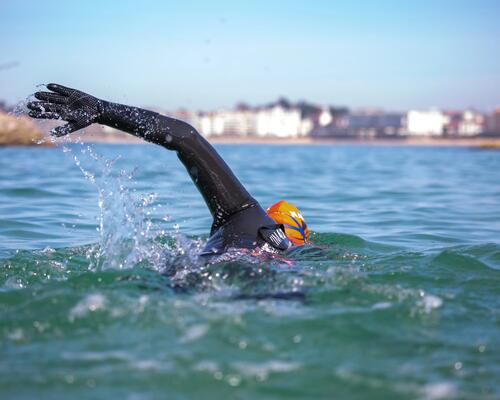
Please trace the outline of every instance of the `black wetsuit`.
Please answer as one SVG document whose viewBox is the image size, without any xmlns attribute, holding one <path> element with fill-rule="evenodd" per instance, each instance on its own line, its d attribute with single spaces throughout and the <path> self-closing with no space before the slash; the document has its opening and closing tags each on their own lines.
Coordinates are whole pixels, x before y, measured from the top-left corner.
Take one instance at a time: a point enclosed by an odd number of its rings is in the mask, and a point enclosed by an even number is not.
<svg viewBox="0 0 500 400">
<path fill-rule="evenodd" d="M 213 221 L 209 239 L 201 255 L 212 255 L 219 254 L 230 248 L 256 248 L 268 244 L 276 250 L 285 250 L 291 245 L 284 233 L 283 225 L 277 225 L 266 213 L 256 200 L 246 190 L 212 146 L 190 124 L 147 110 L 104 101 L 79 91 L 54 84 L 46 85 L 53 92 L 39 92 L 34 95 L 39 101 L 28 103 L 31 117 L 42 118 L 63 119 L 70 123 L 52 131 L 58 137 L 85 127 L 95 122 L 103 124 L 132 134 L 176 152 L 205 201 L 213 217 Z"/>
</svg>

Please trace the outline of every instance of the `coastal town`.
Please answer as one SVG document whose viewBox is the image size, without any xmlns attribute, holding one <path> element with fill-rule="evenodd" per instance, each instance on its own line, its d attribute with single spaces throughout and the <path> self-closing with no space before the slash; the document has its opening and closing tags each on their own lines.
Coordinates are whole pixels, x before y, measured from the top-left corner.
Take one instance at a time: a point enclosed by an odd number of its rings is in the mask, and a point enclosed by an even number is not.
<svg viewBox="0 0 500 400">
<path fill-rule="evenodd" d="M 193 112 L 181 110 L 171 114 L 190 123 L 205 136 L 210 137 L 224 136 L 251 137 L 299 138 L 303 137 L 318 138 L 388 138 L 402 136 L 461 137 L 490 136 L 500 136 L 500 107 L 488 114 L 471 109 L 461 110 L 442 110 L 434 109 L 420 110 L 414 109 L 403 112 L 395 112 L 372 108 L 352 111 L 345 107 L 319 106 L 304 102 L 294 104 L 283 98 L 273 103 L 263 106 L 251 107 L 245 104 L 241 104 L 230 110 L 221 110 L 209 112 Z"/>
<path fill-rule="evenodd" d="M 331 140 L 344 141 L 389 141 L 393 139 L 401 141 L 435 141 L 442 140 L 451 143 L 472 139 L 490 139 L 497 143 L 500 139 L 500 106 L 491 112 L 482 112 L 472 109 L 458 110 L 416 109 L 400 112 L 371 108 L 351 110 L 346 107 L 322 106 L 304 102 L 293 103 L 282 98 L 275 102 L 260 106 L 251 106 L 241 103 L 231 109 L 221 109 L 214 111 L 190 111 L 183 108 L 172 113 L 155 107 L 151 110 L 186 121 L 198 130 L 202 135 L 215 141 L 238 141 L 251 142 L 275 140 L 282 141 L 307 141 L 318 142 Z M 43 127 L 39 126 L 40 121 L 34 121 L 24 116 L 11 115 L 12 109 L 0 102 L 0 144 L 28 144 L 31 136 L 37 143 L 50 126 L 58 122 L 43 122 Z M 82 139 L 90 141 L 121 142 L 133 142 L 138 140 L 107 126 L 92 125 L 81 135 Z"/>
</svg>

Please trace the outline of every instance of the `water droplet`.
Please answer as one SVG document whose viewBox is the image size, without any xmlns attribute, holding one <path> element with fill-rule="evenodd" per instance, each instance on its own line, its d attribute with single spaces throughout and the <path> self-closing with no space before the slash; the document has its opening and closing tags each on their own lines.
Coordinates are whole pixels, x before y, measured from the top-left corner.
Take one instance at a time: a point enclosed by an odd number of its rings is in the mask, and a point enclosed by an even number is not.
<svg viewBox="0 0 500 400">
<path fill-rule="evenodd" d="M 223 379 L 223 375 L 222 372 L 218 371 L 216 371 L 213 375 L 216 380 L 221 380 Z"/>
<path fill-rule="evenodd" d="M 227 378 L 227 380 L 230 386 L 234 387 L 238 386 L 241 382 L 241 377 L 237 375 L 229 375 Z"/>
</svg>

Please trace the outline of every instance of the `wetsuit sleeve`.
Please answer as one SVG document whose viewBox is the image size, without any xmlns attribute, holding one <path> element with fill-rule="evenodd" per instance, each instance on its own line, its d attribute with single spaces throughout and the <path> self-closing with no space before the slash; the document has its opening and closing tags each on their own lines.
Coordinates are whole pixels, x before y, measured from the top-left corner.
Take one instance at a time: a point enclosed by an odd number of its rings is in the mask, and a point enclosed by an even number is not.
<svg viewBox="0 0 500 400">
<path fill-rule="evenodd" d="M 236 177 L 228 166 L 208 141 L 204 138 L 190 125 L 185 122 L 146 110 L 114 103 L 103 102 L 103 112 L 98 122 L 132 134 L 176 152 L 180 160 L 186 168 L 191 178 L 202 195 L 213 217 L 212 232 L 227 221 L 230 216 L 246 208 L 256 205 L 256 202 Z"/>
</svg>

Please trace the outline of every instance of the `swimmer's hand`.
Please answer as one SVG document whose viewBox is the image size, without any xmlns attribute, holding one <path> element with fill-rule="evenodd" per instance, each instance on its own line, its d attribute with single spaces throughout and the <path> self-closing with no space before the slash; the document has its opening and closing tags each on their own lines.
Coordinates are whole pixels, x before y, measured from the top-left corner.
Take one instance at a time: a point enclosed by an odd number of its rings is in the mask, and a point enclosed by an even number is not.
<svg viewBox="0 0 500 400">
<path fill-rule="evenodd" d="M 60 137 L 88 126 L 93 123 L 98 122 L 103 112 L 104 101 L 80 91 L 51 83 L 46 86 L 52 92 L 38 92 L 34 94 L 35 98 L 41 101 L 33 101 L 28 103 L 27 106 L 30 110 L 28 115 L 34 118 L 66 120 L 69 123 L 55 128 L 51 132 L 52 135 Z"/>
</svg>

